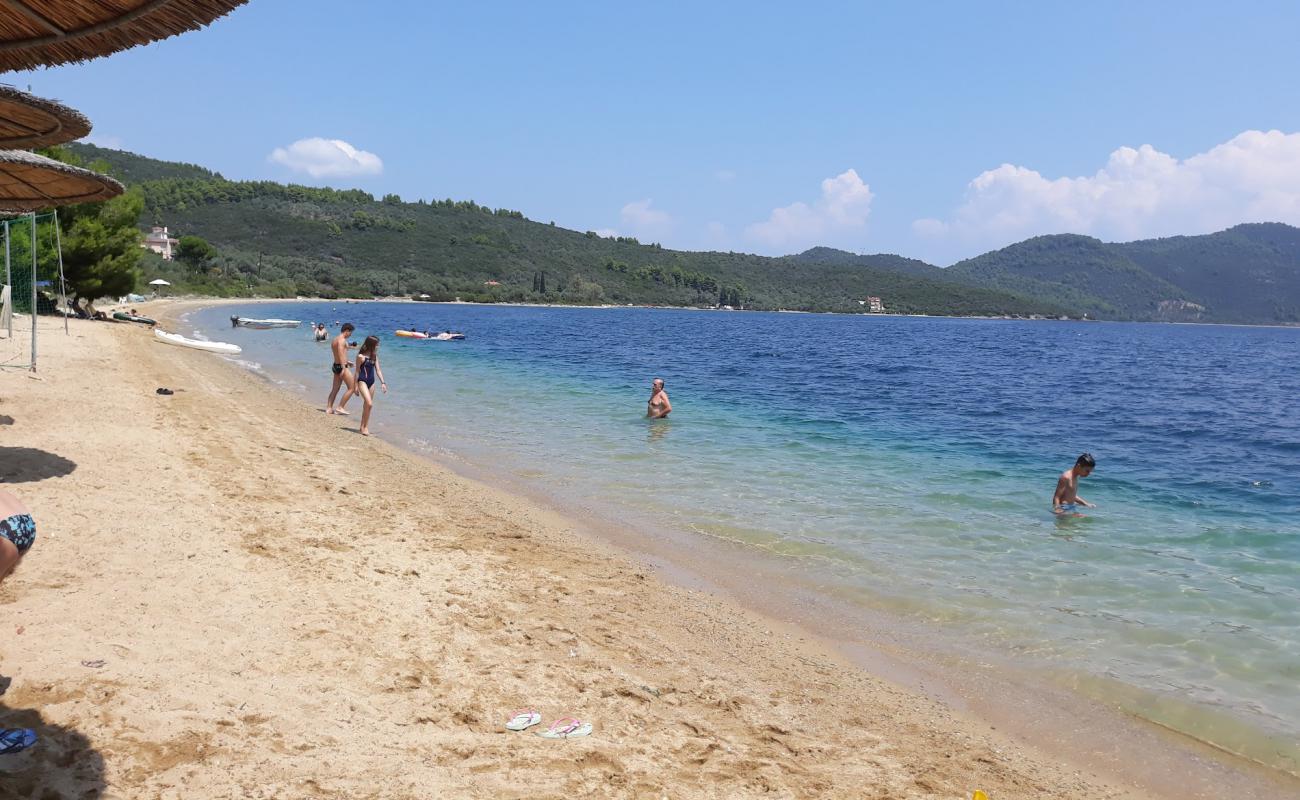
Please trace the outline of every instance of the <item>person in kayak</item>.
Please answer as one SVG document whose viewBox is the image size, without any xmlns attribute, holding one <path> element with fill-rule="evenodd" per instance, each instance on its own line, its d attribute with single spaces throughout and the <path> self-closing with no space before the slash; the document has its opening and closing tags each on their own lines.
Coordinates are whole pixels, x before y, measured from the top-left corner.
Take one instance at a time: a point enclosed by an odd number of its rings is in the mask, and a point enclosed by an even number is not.
<svg viewBox="0 0 1300 800">
<path fill-rule="evenodd" d="M 377 380 L 386 395 L 387 390 L 377 353 L 380 342 L 379 337 L 371 335 L 364 340 L 356 358 L 356 368 L 357 380 L 355 384 L 344 396 L 340 404 L 341 411 L 354 394 L 360 394 L 364 404 L 360 427 L 360 434 L 370 436 L 368 425 L 374 405 L 374 396 L 373 387 Z"/>
<path fill-rule="evenodd" d="M 647 405 L 647 418 L 656 419 L 666 418 L 672 411 L 671 403 L 666 393 L 663 379 L 655 378 L 652 383 L 652 393 Z"/>
<path fill-rule="evenodd" d="M 326 414 L 347 414 L 346 410 L 336 408 L 334 404 L 341 386 L 345 384 L 349 392 L 354 391 L 356 384 L 356 380 L 351 370 L 348 351 L 349 347 L 348 337 L 355 329 L 351 322 L 342 324 L 339 335 L 335 337 L 331 343 L 331 350 L 333 359 L 332 368 L 333 379 L 332 386 L 327 402 Z"/>
</svg>

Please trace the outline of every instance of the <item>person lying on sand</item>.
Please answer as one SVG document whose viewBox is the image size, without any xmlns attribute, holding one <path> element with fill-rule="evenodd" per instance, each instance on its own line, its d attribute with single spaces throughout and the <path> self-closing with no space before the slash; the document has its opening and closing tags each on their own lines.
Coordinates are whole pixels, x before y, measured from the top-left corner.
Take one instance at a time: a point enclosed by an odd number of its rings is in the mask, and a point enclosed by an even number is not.
<svg viewBox="0 0 1300 800">
<path fill-rule="evenodd" d="M 355 329 L 351 322 L 342 324 L 339 335 L 335 337 L 331 343 L 331 348 L 333 360 L 332 367 L 333 380 L 331 390 L 328 397 L 326 413 L 333 414 L 347 414 L 348 412 L 335 408 L 335 401 L 341 385 L 345 384 L 349 393 L 355 390 L 356 380 L 351 370 L 348 350 L 349 346 L 348 337 Z"/>
<path fill-rule="evenodd" d="M 16 566 L 33 544 L 35 537 L 35 525 L 29 510 L 17 497 L 0 489 L 0 582 L 4 579 Z"/>
<path fill-rule="evenodd" d="M 1059 479 L 1052 501 L 1053 513 L 1062 514 L 1073 512 L 1077 506 L 1092 508 L 1097 507 L 1077 494 L 1079 479 L 1090 475 L 1095 467 L 1095 458 L 1089 453 L 1083 453 L 1078 458 L 1073 467 L 1062 473 Z"/>
<path fill-rule="evenodd" d="M 671 403 L 666 393 L 663 379 L 655 378 L 652 383 L 652 391 L 647 408 L 647 417 L 653 419 L 659 419 L 667 417 L 672 411 Z"/>
</svg>

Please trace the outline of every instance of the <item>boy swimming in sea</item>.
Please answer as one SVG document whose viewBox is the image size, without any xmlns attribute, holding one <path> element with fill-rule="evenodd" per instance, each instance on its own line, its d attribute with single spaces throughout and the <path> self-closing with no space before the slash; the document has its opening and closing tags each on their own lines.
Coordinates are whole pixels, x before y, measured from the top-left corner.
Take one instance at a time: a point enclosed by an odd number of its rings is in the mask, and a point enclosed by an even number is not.
<svg viewBox="0 0 1300 800">
<path fill-rule="evenodd" d="M 1097 507 L 1078 495 L 1078 480 L 1091 474 L 1095 466 L 1095 458 L 1089 453 L 1083 453 L 1078 458 L 1073 467 L 1063 472 L 1059 479 L 1052 501 L 1054 514 L 1064 514 L 1074 511 L 1077 506 L 1092 508 Z"/>
</svg>

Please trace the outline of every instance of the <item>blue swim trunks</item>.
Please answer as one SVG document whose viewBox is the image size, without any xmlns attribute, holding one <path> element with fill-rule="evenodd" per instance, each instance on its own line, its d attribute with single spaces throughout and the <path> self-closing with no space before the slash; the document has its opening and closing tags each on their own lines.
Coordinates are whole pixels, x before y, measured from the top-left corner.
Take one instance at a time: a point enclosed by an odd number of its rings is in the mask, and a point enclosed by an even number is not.
<svg viewBox="0 0 1300 800">
<path fill-rule="evenodd" d="M 25 553 L 33 544 L 36 532 L 34 522 L 31 516 L 26 514 L 12 516 L 0 521 L 0 535 L 12 542 L 20 553 Z"/>
</svg>

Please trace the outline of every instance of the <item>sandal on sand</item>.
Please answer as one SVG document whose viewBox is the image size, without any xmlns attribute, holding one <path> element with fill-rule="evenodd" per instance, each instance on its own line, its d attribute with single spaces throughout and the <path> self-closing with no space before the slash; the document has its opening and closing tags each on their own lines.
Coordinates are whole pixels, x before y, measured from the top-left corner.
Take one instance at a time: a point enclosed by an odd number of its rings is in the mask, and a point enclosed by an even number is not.
<svg viewBox="0 0 1300 800">
<path fill-rule="evenodd" d="M 513 711 L 510 719 L 506 724 L 506 729 L 512 731 L 521 731 L 538 724 L 541 722 L 541 715 L 534 710 L 528 709 Z"/>
<path fill-rule="evenodd" d="M 16 754 L 34 745 L 37 740 L 36 733 L 29 729 L 5 729 L 0 732 L 0 755 Z"/>
<path fill-rule="evenodd" d="M 590 735 L 593 729 L 591 723 L 583 722 L 575 718 L 570 717 L 557 720 L 550 725 L 546 731 L 538 731 L 537 735 L 543 738 L 554 739 L 562 739 L 582 737 Z"/>
</svg>

